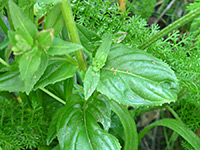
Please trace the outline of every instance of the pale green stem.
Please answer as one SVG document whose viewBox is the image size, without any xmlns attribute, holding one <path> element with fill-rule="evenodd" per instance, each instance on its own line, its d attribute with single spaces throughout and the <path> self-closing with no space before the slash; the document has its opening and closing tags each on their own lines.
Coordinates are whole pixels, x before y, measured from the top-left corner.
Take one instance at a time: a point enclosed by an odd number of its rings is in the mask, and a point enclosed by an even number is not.
<svg viewBox="0 0 200 150">
<path fill-rule="evenodd" d="M 52 93 L 46 89 L 44 88 L 40 88 L 40 90 L 41 90 L 47 94 L 55 99 L 61 103 L 65 105 L 66 103 L 66 102 L 57 96 Z"/>
<path fill-rule="evenodd" d="M 64 20 L 68 31 L 71 42 L 78 43 L 76 44 L 81 44 L 78 33 L 76 27 L 76 26 L 73 15 L 70 4 L 69 0 L 64 0 L 60 2 L 60 4 Z M 80 70 L 87 70 L 87 66 L 84 55 L 83 50 L 79 50 L 75 52 L 76 58 L 77 59 Z"/>
<path fill-rule="evenodd" d="M 140 45 L 139 47 L 140 49 L 144 49 L 158 40 L 170 33 L 174 30 L 182 26 L 191 21 L 195 18 L 200 15 L 200 8 L 198 8 L 192 11 L 188 14 L 182 17 L 176 21 L 169 25 L 159 32 L 152 37 L 148 40 Z"/>
<path fill-rule="evenodd" d="M 1 63 L 7 67 L 11 66 L 5 61 L 1 58 L 0 59 L 0 63 Z"/>
</svg>

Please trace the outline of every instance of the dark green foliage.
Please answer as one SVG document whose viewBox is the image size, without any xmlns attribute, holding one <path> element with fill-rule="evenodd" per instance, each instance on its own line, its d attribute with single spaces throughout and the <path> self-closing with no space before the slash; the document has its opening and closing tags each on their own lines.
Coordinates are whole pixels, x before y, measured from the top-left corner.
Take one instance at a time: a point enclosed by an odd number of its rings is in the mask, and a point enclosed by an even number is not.
<svg viewBox="0 0 200 150">
<path fill-rule="evenodd" d="M 82 24 L 86 27 L 93 30 L 94 31 L 99 34 L 102 35 L 105 33 L 117 33 L 120 29 L 127 21 L 125 21 L 129 18 L 128 16 L 128 12 L 123 13 L 125 14 L 120 14 L 118 5 L 116 4 L 118 3 L 108 0 L 104 1 L 100 0 L 96 1 L 87 1 L 73 0 L 72 3 L 72 8 L 75 15 L 76 22 L 80 24 Z"/>
<path fill-rule="evenodd" d="M 151 17 L 155 10 L 155 5 L 157 1 L 158 0 L 134 0 L 131 2 L 127 1 L 128 5 L 128 9 L 129 7 L 131 12 L 132 11 L 133 14 L 139 16 L 140 16 L 145 19 L 147 20 Z"/>
<path fill-rule="evenodd" d="M 0 100 L 0 121 L 1 119 L 0 126 L 0 147 L 4 150 L 15 150 L 26 149 L 30 148 L 31 149 L 36 148 L 39 144 L 43 144 L 47 142 L 45 142 L 47 130 L 47 126 L 48 122 L 46 121 L 45 121 L 43 109 L 41 104 L 36 99 L 39 93 L 34 93 L 29 94 L 32 99 L 27 98 L 26 94 L 21 94 L 21 98 L 19 95 L 16 100 L 16 98 L 12 98 L 9 93 L 5 94 L 10 97 L 9 98 L 1 97 Z M 2 96 L 2 91 L 1 94 Z"/>
</svg>

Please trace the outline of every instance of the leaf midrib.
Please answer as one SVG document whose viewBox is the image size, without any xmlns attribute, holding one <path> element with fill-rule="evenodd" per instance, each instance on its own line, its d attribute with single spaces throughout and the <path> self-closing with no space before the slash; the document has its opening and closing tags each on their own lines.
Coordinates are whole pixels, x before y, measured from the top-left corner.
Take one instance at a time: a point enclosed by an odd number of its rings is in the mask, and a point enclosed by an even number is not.
<svg viewBox="0 0 200 150">
<path fill-rule="evenodd" d="M 117 69 L 118 70 L 112 70 L 109 68 L 102 68 L 103 70 L 107 70 L 108 71 L 121 73 L 131 75 L 139 78 L 142 79 L 152 82 L 157 83 L 155 84 L 159 84 L 160 83 L 153 80 L 151 80 L 147 78 L 134 74 L 129 72 L 121 71 Z"/>
</svg>

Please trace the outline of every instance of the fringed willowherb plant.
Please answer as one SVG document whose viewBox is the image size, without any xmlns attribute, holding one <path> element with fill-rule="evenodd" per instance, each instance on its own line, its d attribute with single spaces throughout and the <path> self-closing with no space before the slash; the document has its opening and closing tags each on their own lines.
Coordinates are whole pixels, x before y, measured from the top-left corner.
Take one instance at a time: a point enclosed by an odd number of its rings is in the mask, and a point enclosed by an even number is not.
<svg viewBox="0 0 200 150">
<path fill-rule="evenodd" d="M 143 106 L 158 106 L 176 101 L 179 90 L 178 85 L 178 81 L 173 71 L 167 64 L 148 53 L 139 49 L 143 49 L 147 47 L 176 28 L 190 21 L 200 14 L 200 9 L 198 8 L 155 35 L 142 44 L 139 48 L 131 48 L 122 44 L 113 44 L 111 34 L 106 34 L 102 37 L 80 25 L 75 24 L 69 0 L 40 0 L 40 2 L 47 3 L 54 3 L 53 8 L 47 14 L 44 26 L 42 30 L 38 31 L 38 26 L 34 24 L 32 18 L 34 14 L 25 15 L 20 9 L 12 0 L 8 0 L 9 19 L 13 26 L 7 33 L 10 43 L 8 50 L 12 51 L 15 57 L 15 61 L 11 63 L 6 62 L 1 57 L 0 62 L 6 66 L 1 69 L 0 82 L 0 90 L 12 92 L 25 92 L 28 96 L 32 90 L 39 90 L 44 92 L 54 98 L 65 106 L 57 110 L 52 119 L 47 136 L 47 145 L 51 144 L 56 137 L 58 141 L 57 149 L 66 150 L 70 149 L 77 150 L 81 149 L 93 150 L 97 150 L 101 149 L 106 150 L 119 150 L 123 146 L 120 146 L 118 139 L 108 132 L 111 122 L 111 110 L 117 114 L 124 128 L 125 134 L 125 141 L 122 149 L 133 150 L 138 150 L 138 143 L 147 131 L 151 128 L 157 125 L 166 126 L 180 134 L 184 138 L 195 148 L 200 147 L 199 143 L 199 138 L 180 121 L 172 119 L 161 120 L 151 125 L 145 129 L 138 135 L 135 123 L 131 116 L 124 105 L 136 107 Z M 87 64 L 84 51 L 87 53 L 89 61 Z"/>
</svg>

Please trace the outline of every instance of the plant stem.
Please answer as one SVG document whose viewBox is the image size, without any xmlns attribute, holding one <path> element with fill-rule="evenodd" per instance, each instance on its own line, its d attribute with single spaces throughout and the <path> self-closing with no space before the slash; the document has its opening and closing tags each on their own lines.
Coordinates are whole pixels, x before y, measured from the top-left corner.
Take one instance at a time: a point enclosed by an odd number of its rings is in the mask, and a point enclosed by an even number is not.
<svg viewBox="0 0 200 150">
<path fill-rule="evenodd" d="M 182 122 L 181 118 L 178 116 L 178 115 L 170 106 L 166 105 L 166 107 L 171 113 L 178 121 Z"/>
<path fill-rule="evenodd" d="M 110 102 L 112 110 L 116 113 L 120 120 L 122 124 L 124 129 L 125 137 L 124 150 L 137 150 L 138 148 L 138 137 L 136 125 L 134 120 L 127 109 L 122 105 L 112 100 Z"/>
<path fill-rule="evenodd" d="M 41 90 L 47 94 L 55 99 L 61 103 L 65 105 L 66 103 L 66 102 L 57 96 L 46 89 L 44 88 L 40 88 L 40 90 Z"/>
<path fill-rule="evenodd" d="M 4 22 L 0 16 L 0 26 L 7 37 L 7 31 L 9 30 L 5 23 Z"/>
<path fill-rule="evenodd" d="M 76 27 L 76 26 L 73 15 L 70 4 L 69 0 L 65 0 L 64 2 L 64 0 L 60 2 L 60 4 L 64 20 L 69 34 L 69 36 L 72 42 L 79 44 L 81 44 L 78 33 Z M 78 61 L 80 71 L 81 70 L 87 70 L 87 66 L 84 55 L 83 50 L 78 50 L 80 51 L 76 51 L 75 53 L 77 61 Z"/>
<path fill-rule="evenodd" d="M 0 63 L 1 63 L 7 67 L 11 66 L 1 58 L 0 59 Z"/>
<path fill-rule="evenodd" d="M 191 21 L 195 18 L 200 15 L 200 8 L 198 8 L 192 11 L 188 14 L 182 17 L 176 21 L 169 25 L 159 32 L 145 42 L 139 46 L 140 49 L 144 49 L 153 43 L 165 36 L 174 30 L 182 26 Z"/>
</svg>

